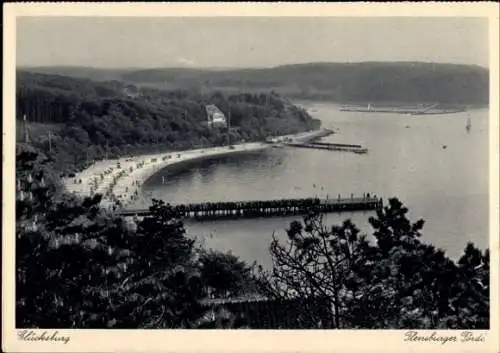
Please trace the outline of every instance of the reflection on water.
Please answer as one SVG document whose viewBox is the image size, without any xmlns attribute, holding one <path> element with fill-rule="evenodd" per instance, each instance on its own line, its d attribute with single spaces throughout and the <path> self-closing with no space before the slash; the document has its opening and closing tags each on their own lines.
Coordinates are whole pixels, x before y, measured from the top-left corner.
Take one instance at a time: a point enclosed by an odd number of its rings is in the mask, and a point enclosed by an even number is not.
<svg viewBox="0 0 500 353">
<path fill-rule="evenodd" d="M 172 203 L 225 200 L 249 200 L 320 196 L 360 195 L 366 192 L 386 198 L 397 196 L 411 210 L 410 217 L 415 220 L 421 217 L 425 219 L 424 238 L 445 249 L 454 257 L 458 256 L 469 239 L 482 248 L 488 246 L 488 110 L 482 110 L 448 115 L 408 116 L 391 114 L 339 112 L 339 106 L 328 104 L 313 104 L 311 114 L 322 120 L 324 127 L 339 131 L 324 141 L 361 144 L 369 149 L 369 154 L 363 155 L 341 152 L 285 148 L 243 155 L 222 157 L 167 169 L 158 174 L 144 186 L 146 198 L 159 198 Z M 188 234 L 204 237 L 208 246 L 231 251 L 249 261 L 256 260 L 265 265 L 269 266 L 268 247 L 273 231 L 282 232 L 293 218 L 226 221 L 188 224 Z M 367 213 L 327 215 L 327 222 L 339 222 L 349 217 L 365 232 L 370 232 Z M 469 134 L 465 129 L 469 116 L 472 124 Z M 166 181 L 162 185 L 162 175 Z"/>
</svg>

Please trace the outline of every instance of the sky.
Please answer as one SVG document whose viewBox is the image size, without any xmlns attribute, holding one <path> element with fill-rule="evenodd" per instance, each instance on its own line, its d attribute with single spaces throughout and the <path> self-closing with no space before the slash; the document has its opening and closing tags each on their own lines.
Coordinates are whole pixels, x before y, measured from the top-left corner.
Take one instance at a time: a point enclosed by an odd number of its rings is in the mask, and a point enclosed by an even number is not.
<svg viewBox="0 0 500 353">
<path fill-rule="evenodd" d="M 111 68 L 193 67 L 208 68 L 240 68 L 271 67 L 289 64 L 313 62 L 411 61 L 441 62 L 479 65 L 488 68 L 488 19 L 474 18 L 375 17 L 367 18 L 325 17 L 172 17 L 168 18 L 108 17 L 17 17 L 17 67 L 36 66 L 81 66 Z"/>
</svg>

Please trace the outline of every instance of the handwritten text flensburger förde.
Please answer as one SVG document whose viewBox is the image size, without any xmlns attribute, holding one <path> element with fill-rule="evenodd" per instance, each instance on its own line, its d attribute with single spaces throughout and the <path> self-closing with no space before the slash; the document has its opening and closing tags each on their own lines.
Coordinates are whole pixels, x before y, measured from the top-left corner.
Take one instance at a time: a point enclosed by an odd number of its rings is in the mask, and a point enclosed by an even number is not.
<svg viewBox="0 0 500 353">
<path fill-rule="evenodd" d="M 435 343 L 439 344 L 454 343 L 458 342 L 463 343 L 480 343 L 485 341 L 486 337 L 485 333 L 468 331 L 440 333 L 435 331 L 431 332 L 408 331 L 404 333 L 404 341 L 407 342 Z"/>
</svg>

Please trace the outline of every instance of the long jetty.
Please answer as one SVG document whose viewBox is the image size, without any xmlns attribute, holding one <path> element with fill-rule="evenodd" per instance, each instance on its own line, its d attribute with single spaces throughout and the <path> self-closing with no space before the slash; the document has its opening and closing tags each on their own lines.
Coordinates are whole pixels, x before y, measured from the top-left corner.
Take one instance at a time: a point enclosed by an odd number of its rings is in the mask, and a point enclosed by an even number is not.
<svg viewBox="0 0 500 353">
<path fill-rule="evenodd" d="M 361 145 L 355 144 L 331 143 L 317 141 L 317 140 L 335 133 L 331 130 L 327 129 L 322 129 L 316 131 L 307 133 L 277 137 L 269 137 L 266 142 L 280 147 L 285 146 L 291 147 L 315 149 L 335 151 L 339 151 L 352 152 L 360 154 L 368 153 L 368 149 Z"/>
<path fill-rule="evenodd" d="M 304 148 L 317 149 L 335 151 L 341 151 L 352 152 L 360 154 L 368 153 L 367 149 L 360 145 L 346 144 L 333 143 L 317 142 L 312 142 L 310 143 L 289 143 L 286 145 L 293 147 Z"/>
<path fill-rule="evenodd" d="M 256 201 L 211 202 L 187 204 L 173 205 L 174 210 L 178 212 L 186 218 L 201 220 L 234 219 L 245 218 L 275 217 L 307 214 L 311 212 L 329 213 L 351 211 L 364 211 L 377 210 L 383 207 L 382 199 L 368 195 L 363 197 L 359 197 L 328 199 L 311 198 Z M 152 213 L 149 209 L 127 209 L 117 212 L 123 216 L 146 216 Z"/>
</svg>

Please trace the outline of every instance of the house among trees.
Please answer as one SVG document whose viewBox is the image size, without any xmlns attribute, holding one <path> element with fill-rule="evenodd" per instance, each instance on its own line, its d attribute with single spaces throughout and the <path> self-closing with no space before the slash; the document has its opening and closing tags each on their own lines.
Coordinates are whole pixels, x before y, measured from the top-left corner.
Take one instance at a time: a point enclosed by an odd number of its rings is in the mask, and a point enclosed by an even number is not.
<svg viewBox="0 0 500 353">
<path fill-rule="evenodd" d="M 132 85 L 127 85 L 124 89 L 124 93 L 130 98 L 136 98 L 140 95 L 140 91 L 139 90 L 136 86 Z"/>
<path fill-rule="evenodd" d="M 227 125 L 227 121 L 226 117 L 222 111 L 215 105 L 214 106 L 213 104 L 205 106 L 205 108 L 207 116 L 207 122 L 209 127 L 221 126 L 225 126 Z"/>
</svg>

